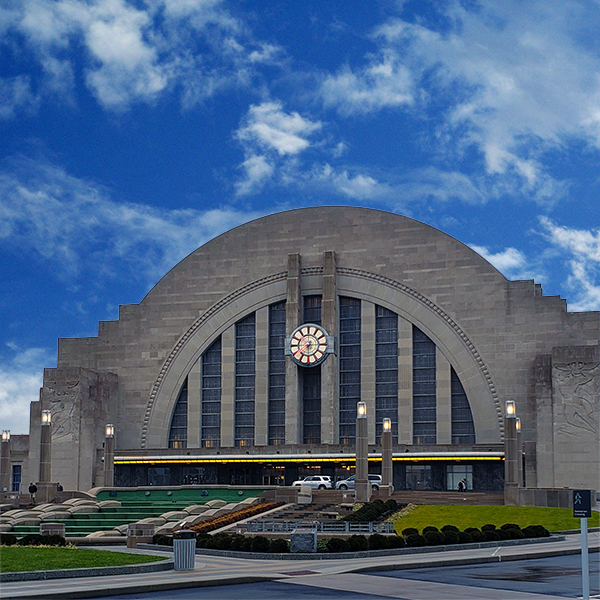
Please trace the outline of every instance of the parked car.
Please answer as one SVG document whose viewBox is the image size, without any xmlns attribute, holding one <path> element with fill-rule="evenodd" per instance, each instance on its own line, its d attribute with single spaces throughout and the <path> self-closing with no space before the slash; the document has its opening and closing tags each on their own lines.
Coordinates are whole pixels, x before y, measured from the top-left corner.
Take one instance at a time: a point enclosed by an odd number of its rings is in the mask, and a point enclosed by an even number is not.
<svg viewBox="0 0 600 600">
<path fill-rule="evenodd" d="M 342 490 L 355 489 L 355 485 L 356 475 L 352 475 L 346 479 L 338 481 L 336 484 L 336 489 Z M 381 475 L 369 474 L 368 478 L 371 484 L 373 490 L 378 490 L 382 483 L 382 479 Z"/>
<path fill-rule="evenodd" d="M 306 486 L 310 487 L 314 489 L 333 489 L 333 485 L 330 476 L 320 476 L 309 476 L 302 480 L 294 481 L 292 485 L 295 486 Z"/>
</svg>

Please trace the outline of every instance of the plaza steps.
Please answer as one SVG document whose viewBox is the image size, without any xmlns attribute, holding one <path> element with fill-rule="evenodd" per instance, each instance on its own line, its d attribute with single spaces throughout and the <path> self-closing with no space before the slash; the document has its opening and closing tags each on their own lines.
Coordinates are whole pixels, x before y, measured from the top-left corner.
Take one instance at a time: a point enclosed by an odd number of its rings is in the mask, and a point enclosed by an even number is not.
<svg viewBox="0 0 600 600">
<path fill-rule="evenodd" d="M 57 519 L 53 522 L 65 523 L 65 537 L 82 537 L 97 531 L 109 531 L 121 525 L 133 523 L 148 517 L 157 517 L 167 512 L 182 509 L 189 506 L 189 502 L 176 502 L 170 501 L 165 503 L 151 502 L 146 503 L 140 502 L 123 502 L 121 507 L 102 508 L 100 512 L 77 514 L 67 519 Z M 19 537 L 32 533 L 39 533 L 39 526 L 20 526 L 17 525 L 9 532 Z"/>
</svg>

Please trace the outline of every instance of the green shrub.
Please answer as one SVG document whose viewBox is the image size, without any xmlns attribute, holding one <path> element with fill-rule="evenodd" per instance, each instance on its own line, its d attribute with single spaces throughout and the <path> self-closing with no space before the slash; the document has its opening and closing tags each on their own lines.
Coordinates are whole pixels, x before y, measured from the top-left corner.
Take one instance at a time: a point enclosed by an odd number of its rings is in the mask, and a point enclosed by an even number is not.
<svg viewBox="0 0 600 600">
<path fill-rule="evenodd" d="M 429 526 L 428 526 L 423 529 L 422 534 L 424 535 L 429 532 L 435 532 L 439 533 L 439 529 L 437 527 Z"/>
<path fill-rule="evenodd" d="M 386 549 L 390 547 L 387 537 L 381 534 L 376 534 L 369 535 L 368 542 L 370 550 L 375 550 Z"/>
<path fill-rule="evenodd" d="M 358 552 L 361 551 L 365 551 L 369 549 L 369 543 L 365 535 L 352 535 L 347 539 L 348 545 L 348 551 Z"/>
<path fill-rule="evenodd" d="M 202 534 L 197 534 L 196 539 L 196 547 L 199 548 L 205 548 L 206 546 L 206 542 L 213 537 L 209 535 L 204 533 L 200 533 Z M 171 541 L 171 546 L 172 544 L 172 539 Z"/>
<path fill-rule="evenodd" d="M 217 536 L 209 536 L 205 541 L 204 545 L 203 547 L 207 549 L 218 549 L 219 541 L 219 537 Z"/>
<path fill-rule="evenodd" d="M 471 543 L 474 541 L 472 536 L 469 532 L 463 531 L 459 531 L 458 533 L 459 543 L 463 544 L 466 543 Z"/>
<path fill-rule="evenodd" d="M 50 535 L 44 535 L 43 538 L 44 539 L 43 544 L 49 546 L 57 546 L 62 547 L 66 546 L 66 541 L 64 537 L 60 535 L 56 534 Z"/>
<path fill-rule="evenodd" d="M 402 535 L 405 537 L 407 537 L 411 535 L 417 535 L 419 534 L 419 530 L 415 528 L 407 528 L 403 530 L 402 531 Z"/>
<path fill-rule="evenodd" d="M 546 528 L 540 525 L 532 525 L 525 527 L 522 531 L 526 538 L 550 537 L 550 532 Z"/>
<path fill-rule="evenodd" d="M 275 538 L 270 541 L 270 553 L 289 553 L 289 543 L 287 540 L 280 538 Z"/>
<path fill-rule="evenodd" d="M 403 548 L 406 544 L 406 542 L 403 536 L 399 535 L 388 536 L 388 541 L 390 548 Z"/>
<path fill-rule="evenodd" d="M 270 543 L 269 539 L 263 536 L 256 536 L 252 538 L 252 552 L 269 552 L 270 547 Z"/>
<path fill-rule="evenodd" d="M 323 553 L 328 552 L 327 546 L 327 542 L 328 540 L 324 538 L 318 538 L 317 541 L 317 552 L 319 553 Z"/>
<path fill-rule="evenodd" d="M 509 530 L 496 529 L 496 533 L 498 534 L 500 541 L 512 539 L 510 537 Z"/>
<path fill-rule="evenodd" d="M 509 535 L 509 539 L 515 540 L 520 539 L 524 539 L 525 537 L 524 533 L 520 529 L 516 529 L 512 528 L 507 530 L 507 532 Z"/>
<path fill-rule="evenodd" d="M 520 530 L 520 526 L 518 524 L 510 523 L 506 523 L 501 526 L 500 529 L 505 530 L 511 529 L 515 529 Z"/>
<path fill-rule="evenodd" d="M 171 536 L 167 536 L 163 534 L 155 534 L 153 537 L 152 543 L 154 544 L 168 546 L 172 546 L 173 544 L 172 538 Z"/>
<path fill-rule="evenodd" d="M 232 537 L 231 544 L 231 550 L 238 551 L 245 551 L 244 548 L 246 539 L 244 535 L 237 534 Z"/>
<path fill-rule="evenodd" d="M 487 541 L 499 541 L 500 537 L 497 531 L 488 529 L 489 530 L 483 530 L 482 533 L 484 534 L 486 542 Z"/>
<path fill-rule="evenodd" d="M 37 534 L 29 534 L 21 538 L 17 543 L 17 545 L 22 546 L 36 546 L 44 544 L 44 536 Z"/>
<path fill-rule="evenodd" d="M 465 529 L 465 532 L 470 534 L 473 542 L 481 542 L 485 541 L 485 536 L 483 532 L 476 528 L 470 527 Z"/>
<path fill-rule="evenodd" d="M 459 528 L 453 525 L 444 525 L 441 529 L 442 532 L 445 533 L 449 531 L 456 532 L 454 533 L 459 533 Z"/>
<path fill-rule="evenodd" d="M 221 550 L 230 550 L 232 543 L 232 536 L 228 535 L 219 535 L 215 537 L 216 549 Z"/>
<path fill-rule="evenodd" d="M 444 531 L 442 535 L 444 536 L 444 544 L 456 544 L 460 543 L 460 533 L 450 529 L 445 531 Z"/>
<path fill-rule="evenodd" d="M 17 544 L 17 538 L 14 534 L 2 532 L 1 534 L 0 532 L 0 545 L 11 546 Z"/>
<path fill-rule="evenodd" d="M 406 542 L 407 546 L 412 547 L 417 547 L 426 546 L 427 542 L 425 537 L 421 535 L 417 534 L 411 534 L 406 537 Z"/>
<path fill-rule="evenodd" d="M 429 530 L 429 531 L 424 532 L 424 536 L 426 540 L 428 546 L 433 546 L 440 545 L 444 544 L 445 540 L 444 534 L 438 531 Z"/>
<path fill-rule="evenodd" d="M 492 524 L 486 524 L 481 527 L 481 531 L 495 531 L 496 529 L 496 525 Z"/>
<path fill-rule="evenodd" d="M 348 552 L 348 543 L 345 539 L 333 537 L 327 540 L 327 550 L 333 553 L 344 552 Z"/>
</svg>

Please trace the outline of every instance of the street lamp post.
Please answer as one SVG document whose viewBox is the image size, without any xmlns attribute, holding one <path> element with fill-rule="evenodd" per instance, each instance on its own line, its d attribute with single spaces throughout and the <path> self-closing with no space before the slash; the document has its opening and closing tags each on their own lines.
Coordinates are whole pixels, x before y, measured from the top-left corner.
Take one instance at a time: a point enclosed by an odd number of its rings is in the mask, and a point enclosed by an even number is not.
<svg viewBox="0 0 600 600">
<path fill-rule="evenodd" d="M 382 449 L 382 484 L 380 494 L 386 496 L 393 494 L 393 479 L 392 456 L 392 426 L 391 419 L 387 418 L 383 418 L 383 427 L 381 439 Z"/>
<path fill-rule="evenodd" d="M 42 410 L 41 419 L 40 457 L 39 482 L 40 484 L 50 483 L 51 479 L 51 470 L 52 448 L 51 444 L 52 440 L 52 427 L 51 410 Z"/>
<path fill-rule="evenodd" d="M 371 495 L 371 487 L 368 478 L 368 424 L 366 406 L 366 402 L 358 402 L 357 407 L 356 430 L 356 467 L 355 498 L 356 502 L 369 502 Z"/>
<path fill-rule="evenodd" d="M 1 478 L 0 487 L 2 492 L 9 492 L 11 484 L 10 461 L 10 431 L 5 429 L 2 433 L 2 438 L 0 450 L 0 466 Z"/>
<path fill-rule="evenodd" d="M 107 424 L 105 428 L 104 466 L 104 485 L 107 487 L 112 487 L 114 483 L 114 424 Z"/>
<path fill-rule="evenodd" d="M 505 504 L 515 506 L 519 504 L 519 456 L 517 434 L 517 426 L 516 407 L 514 401 L 506 401 L 505 406 L 504 433 L 505 435 L 505 482 L 504 486 Z"/>
</svg>

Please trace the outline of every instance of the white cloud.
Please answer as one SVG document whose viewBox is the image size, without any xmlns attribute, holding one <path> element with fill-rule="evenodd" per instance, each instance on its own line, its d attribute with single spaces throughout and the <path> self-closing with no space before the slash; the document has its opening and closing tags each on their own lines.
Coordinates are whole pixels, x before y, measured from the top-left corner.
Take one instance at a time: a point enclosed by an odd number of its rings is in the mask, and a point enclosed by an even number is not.
<svg viewBox="0 0 600 600">
<path fill-rule="evenodd" d="M 9 344 L 10 352 L 4 352 L 12 356 L 0 362 L 0 414 L 2 418 L 1 428 L 10 430 L 12 435 L 25 434 L 29 433 L 29 406 L 31 402 L 39 400 L 39 393 L 43 380 L 43 368 L 56 366 L 56 357 L 49 349 L 37 348 L 21 349 L 13 344 Z"/>
<path fill-rule="evenodd" d="M 246 195 L 258 189 L 263 185 L 265 181 L 271 177 L 274 171 L 273 165 L 268 162 L 264 155 L 251 155 L 242 163 L 242 168 L 245 172 L 245 178 L 236 184 L 236 191 L 237 195 Z"/>
<path fill-rule="evenodd" d="M 41 64 L 47 67 L 51 61 L 63 62 L 63 76 L 67 65 L 73 73 L 80 69 L 87 86 L 103 106 L 112 110 L 125 110 L 135 102 L 151 102 L 168 91 L 182 89 L 182 101 L 189 106 L 228 86 L 250 86 L 256 66 L 264 63 L 275 64 L 281 51 L 277 46 L 254 41 L 249 31 L 229 13 L 221 0 L 148 0 L 142 4 L 126 0 L 14 0 L 14 9 L 3 13 L 7 20 L 3 28 L 15 44 L 21 44 L 22 36 Z M 39 83 L 41 94 L 58 90 L 49 86 L 43 87 L 43 81 Z"/>
<path fill-rule="evenodd" d="M 295 158 L 312 146 L 311 136 L 322 127 L 322 124 L 303 117 L 297 112 L 287 113 L 280 102 L 272 101 L 250 106 L 247 114 L 235 135 L 244 148 L 245 159 L 241 167 L 244 172 L 244 178 L 236 184 L 237 195 L 249 194 L 259 190 L 263 184 L 277 173 L 281 179 L 290 178 L 295 179 L 297 175 L 295 172 L 297 165 Z"/>
<path fill-rule="evenodd" d="M 10 119 L 14 117 L 18 111 L 23 110 L 29 111 L 35 109 L 38 103 L 38 99 L 31 90 L 31 85 L 29 77 L 25 76 L 17 76 L 12 78 L 0 78 L 0 119 Z"/>
<path fill-rule="evenodd" d="M 597 51 L 597 34 L 593 25 L 600 17 L 600 5 L 579 0 L 567 0 L 558 4 L 537 0 L 526 2 L 500 0 L 468 4 L 453 0 L 440 5 L 435 27 L 428 28 L 426 17 L 417 24 L 395 18 L 378 28 L 372 37 L 379 51 L 367 57 L 365 66 L 345 69 L 323 81 L 321 93 L 326 105 L 336 106 L 342 114 L 358 114 L 411 105 L 411 111 L 421 111 L 437 124 L 439 138 L 459 147 L 474 145 L 480 152 L 489 176 L 509 176 L 519 178 L 523 183 L 522 191 L 542 202 L 548 202 L 562 188 L 550 175 L 546 161 L 548 151 L 566 151 L 573 140 L 580 140 L 598 150 L 600 145 L 600 57 Z M 426 112 L 433 105 L 446 107 L 444 112 Z"/>
<path fill-rule="evenodd" d="M 570 270 L 570 274 L 567 283 L 573 291 L 575 300 L 570 306 L 571 310 L 579 311 L 600 310 L 600 229 L 581 230 L 557 225 L 546 217 L 541 217 L 540 222 L 545 238 L 561 251 L 562 255 Z"/>
<path fill-rule="evenodd" d="M 412 104 L 413 100 L 413 82 L 409 71 L 393 53 L 386 53 L 383 57 L 371 63 L 357 73 L 346 67 L 336 75 L 326 77 L 322 83 L 321 93 L 325 106 L 336 107 L 342 114 L 349 115 L 370 112 L 388 107 L 394 107 Z"/>
<path fill-rule="evenodd" d="M 92 182 L 75 178 L 56 166 L 20 158 L 9 163 L 10 168 L 0 173 L 0 244 L 8 248 L 17 247 L 20 252 L 33 253 L 61 267 L 57 271 L 70 278 L 78 276 L 90 267 L 99 275 L 112 276 L 115 271 L 127 271 L 133 276 L 151 283 L 200 245 L 217 235 L 259 215 L 224 207 L 203 211 L 193 209 L 171 210 L 157 208 L 140 204 L 114 202 L 108 190 Z"/>
<path fill-rule="evenodd" d="M 237 132 L 238 139 L 245 143 L 253 143 L 267 150 L 275 150 L 280 156 L 297 154 L 307 149 L 310 145 L 309 136 L 322 127 L 321 123 L 311 121 L 301 116 L 296 112 L 288 113 L 283 110 L 281 103 L 277 102 L 265 102 L 259 105 L 252 105 L 249 110 L 244 124 Z"/>
<path fill-rule="evenodd" d="M 526 257 L 522 252 L 512 247 L 507 248 L 501 251 L 494 253 L 489 250 L 485 247 L 476 245 L 469 245 L 473 250 L 479 254 L 509 279 L 527 279 L 522 274 L 527 265 Z"/>
</svg>

